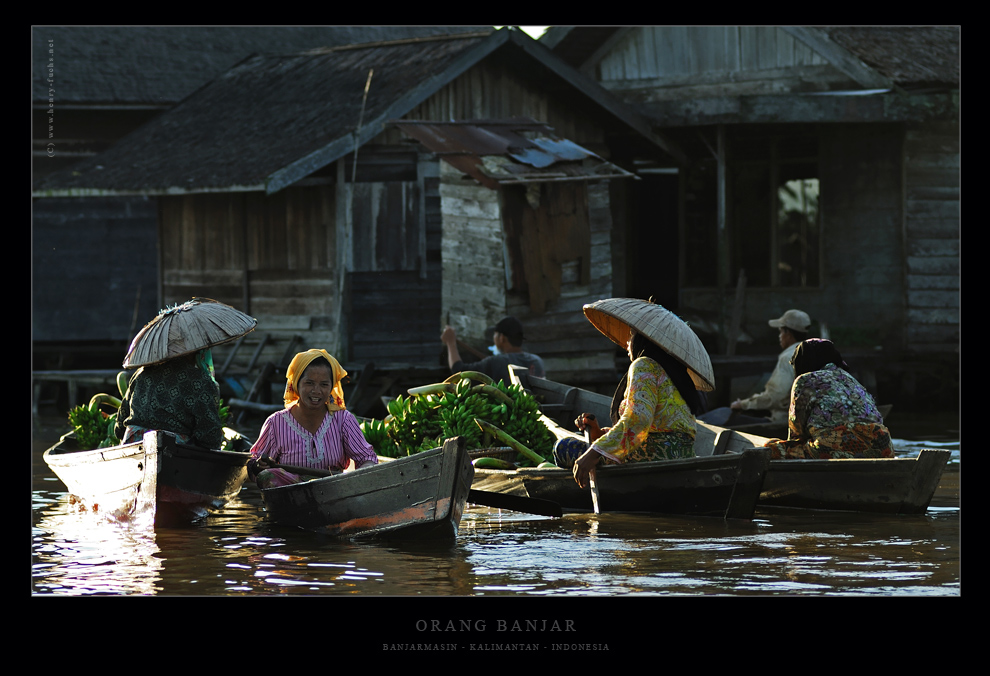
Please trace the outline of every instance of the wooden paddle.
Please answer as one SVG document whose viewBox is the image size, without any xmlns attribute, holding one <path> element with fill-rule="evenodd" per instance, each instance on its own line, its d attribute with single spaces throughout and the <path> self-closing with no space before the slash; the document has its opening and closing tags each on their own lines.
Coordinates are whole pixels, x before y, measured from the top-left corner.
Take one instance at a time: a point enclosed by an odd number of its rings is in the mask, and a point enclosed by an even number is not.
<svg viewBox="0 0 990 676">
<path fill-rule="evenodd" d="M 589 481 L 593 507 L 593 512 L 600 515 L 600 496 L 596 478 L 596 466 L 589 471 Z M 591 437 L 591 431 L 588 426 L 593 424 L 596 430 L 599 430 L 597 423 L 596 418 L 593 414 L 585 413 L 580 416 L 586 425 L 584 429 L 584 437 L 590 448 L 594 440 Z M 596 436 L 600 436 L 600 431 Z"/>
<path fill-rule="evenodd" d="M 557 517 L 562 517 L 562 509 L 559 504 L 548 500 L 516 496 L 506 494 L 470 489 L 467 501 L 474 504 L 544 516 Z M 327 470 L 276 463 L 269 458 L 265 457 L 269 467 L 283 469 L 291 473 L 309 476 L 322 477 L 333 476 L 342 473 Z"/>
</svg>

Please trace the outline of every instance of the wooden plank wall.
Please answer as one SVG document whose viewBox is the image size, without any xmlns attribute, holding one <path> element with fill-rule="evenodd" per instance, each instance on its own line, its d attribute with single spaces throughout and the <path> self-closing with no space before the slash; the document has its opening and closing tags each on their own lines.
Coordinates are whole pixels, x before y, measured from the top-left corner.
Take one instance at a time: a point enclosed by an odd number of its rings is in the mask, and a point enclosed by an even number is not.
<svg viewBox="0 0 990 676">
<path fill-rule="evenodd" d="M 441 292 L 440 247 L 441 227 L 438 162 L 434 157 L 410 155 L 407 148 L 404 171 L 390 176 L 381 172 L 370 172 L 353 184 L 354 201 L 350 209 L 352 252 L 346 299 L 344 323 L 348 337 L 347 360 L 352 363 L 372 361 L 377 365 L 401 363 L 438 363 L 439 348 Z M 393 167 L 400 155 L 393 152 Z"/>
<path fill-rule="evenodd" d="M 523 323 L 526 333 L 524 348 L 543 357 L 548 377 L 569 384 L 579 385 L 611 393 L 617 383 L 616 346 L 595 329 L 583 314 L 583 305 L 613 296 L 612 273 L 612 234 L 613 226 L 609 200 L 609 185 L 605 182 L 587 183 L 588 224 L 590 232 L 590 265 L 583 283 L 579 261 L 566 262 L 562 267 L 560 297 L 548 302 L 543 313 L 533 313 L 527 295 L 517 291 L 507 294 L 506 313 L 515 316 Z"/>
<path fill-rule="evenodd" d="M 576 103 L 574 93 L 567 90 L 549 89 L 536 72 L 529 80 L 521 77 L 519 71 L 495 60 L 489 59 L 469 70 L 410 111 L 404 118 L 412 120 L 454 120 L 487 119 L 527 116 L 553 127 L 557 135 L 599 153 L 607 152 L 601 122 L 590 115 L 579 112 L 587 109 L 587 103 Z M 400 132 L 393 130 L 388 138 L 400 138 Z"/>
<path fill-rule="evenodd" d="M 308 347 L 321 347 L 333 353 L 339 349 L 338 336 L 332 321 L 340 295 L 330 267 L 336 253 L 333 234 L 335 201 L 333 186 L 290 188 L 270 197 L 259 193 L 214 193 L 159 198 L 162 299 L 167 306 L 198 296 L 210 297 L 239 309 L 259 320 L 253 339 L 267 333 L 274 339 L 261 358 L 278 362 L 291 336 L 304 333 Z M 216 362 L 223 358 L 231 346 L 217 349 Z M 251 349 L 238 354 L 238 362 L 249 359 Z"/>
<path fill-rule="evenodd" d="M 439 279 L 433 277 L 423 278 L 415 271 L 385 271 L 381 272 L 353 272 L 350 276 L 352 303 L 348 313 L 351 341 L 350 363 L 374 362 L 378 367 L 394 363 L 437 364 L 441 347 L 439 321 L 441 310 Z"/>
<path fill-rule="evenodd" d="M 597 78 L 605 88 L 613 90 L 650 89 L 641 93 L 652 100 L 676 96 L 712 96 L 781 93 L 799 86 L 804 89 L 811 85 L 824 89 L 828 83 L 847 79 L 813 50 L 779 27 L 741 26 L 646 26 L 629 30 L 599 59 Z"/>
<path fill-rule="evenodd" d="M 441 169 L 442 212 L 444 219 L 443 256 L 443 312 L 462 340 L 483 351 L 489 344 L 484 330 L 507 314 L 515 315 L 523 324 L 526 336 L 524 348 L 543 357 L 549 377 L 571 384 L 595 385 L 606 382 L 614 388 L 616 377 L 614 346 L 589 323 L 582 313 L 583 305 L 612 295 L 611 238 L 612 224 L 606 183 L 592 183 L 587 186 L 587 221 L 590 232 L 590 266 L 582 272 L 582 261 L 575 259 L 564 261 L 561 267 L 559 296 L 546 302 L 543 312 L 533 312 L 528 290 L 513 282 L 503 226 L 501 201 L 497 192 L 478 185 L 442 162 Z"/>
<path fill-rule="evenodd" d="M 906 254 L 905 282 L 907 317 L 906 344 L 911 352 L 958 352 L 960 336 L 960 149 L 958 124 L 941 122 L 913 124 L 907 126 L 904 152 L 905 214 L 904 219 Z"/>
<path fill-rule="evenodd" d="M 31 328 L 33 341 L 69 344 L 79 341 L 120 341 L 128 344 L 136 332 L 160 310 L 157 285 L 156 210 L 154 199 L 143 197 L 44 198 L 32 200 L 32 243 Z"/>
</svg>

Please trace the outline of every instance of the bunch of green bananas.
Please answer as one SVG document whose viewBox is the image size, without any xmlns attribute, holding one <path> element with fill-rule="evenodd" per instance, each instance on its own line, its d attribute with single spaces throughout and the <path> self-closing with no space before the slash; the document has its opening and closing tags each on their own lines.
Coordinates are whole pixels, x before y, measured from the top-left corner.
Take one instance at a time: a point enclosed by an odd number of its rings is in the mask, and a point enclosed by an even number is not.
<svg viewBox="0 0 990 676">
<path fill-rule="evenodd" d="M 541 421 L 538 404 L 535 399 L 519 386 L 507 386 L 502 382 L 495 384 L 490 377 L 475 371 L 464 371 L 453 375 L 444 382 L 410 389 L 407 397 L 400 396 L 388 403 L 389 415 L 384 424 L 388 436 L 397 448 L 399 455 L 408 455 L 440 446 L 444 439 L 460 436 L 465 438 L 468 449 L 484 448 L 501 443 L 475 422 L 480 419 L 506 431 L 542 456 L 551 457 L 555 438 Z M 529 459 L 521 458 L 521 462 L 527 463 Z"/>
<path fill-rule="evenodd" d="M 97 407 L 92 409 L 87 405 L 80 405 L 70 410 L 68 414 L 68 420 L 73 429 L 79 448 L 83 450 L 97 449 L 106 435 L 106 425 L 107 417 Z"/>
<path fill-rule="evenodd" d="M 83 450 L 89 450 L 117 445 L 120 441 L 115 437 L 114 429 L 117 413 L 109 415 L 100 410 L 100 404 L 107 403 L 119 410 L 120 400 L 107 394 L 97 394 L 90 400 L 89 404 L 77 406 L 69 411 L 68 420 L 73 429 L 79 448 Z"/>
<path fill-rule="evenodd" d="M 398 457 L 398 449 L 393 441 L 389 437 L 384 420 L 372 419 L 373 420 L 361 421 L 360 426 L 366 440 L 371 444 L 377 455 L 389 457 Z"/>
<path fill-rule="evenodd" d="M 439 418 L 434 411 L 434 404 L 428 397 L 412 396 L 405 398 L 400 395 L 388 404 L 390 416 L 385 421 L 389 437 L 397 447 L 397 455 L 403 456 L 436 447 L 435 440 L 440 433 Z"/>
<path fill-rule="evenodd" d="M 555 436 L 541 419 L 539 404 L 535 398 L 518 384 L 506 385 L 500 381 L 497 387 L 505 393 L 512 401 L 509 417 L 505 421 L 488 420 L 495 423 L 511 437 L 547 460 L 551 460 L 553 456 L 553 447 L 556 441 Z M 519 457 L 520 464 L 528 464 L 523 457 Z"/>
</svg>

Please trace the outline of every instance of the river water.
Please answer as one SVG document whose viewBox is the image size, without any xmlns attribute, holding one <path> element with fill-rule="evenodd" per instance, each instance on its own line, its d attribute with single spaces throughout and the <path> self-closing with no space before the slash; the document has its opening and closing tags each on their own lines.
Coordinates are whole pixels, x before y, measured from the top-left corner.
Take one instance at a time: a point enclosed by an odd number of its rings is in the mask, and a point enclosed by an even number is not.
<svg viewBox="0 0 990 676">
<path fill-rule="evenodd" d="M 36 420 L 33 446 L 31 595 L 37 597 L 137 596 L 214 597 L 329 596 L 398 597 L 513 597 L 766 596 L 960 597 L 961 509 L 954 496 L 939 497 L 924 516 L 887 516 L 817 512 L 758 513 L 753 522 L 627 514 L 570 514 L 556 520 L 481 507 L 468 508 L 455 542 L 441 545 L 360 543 L 333 539 L 268 523 L 258 489 L 250 484 L 224 510 L 185 527 L 145 528 L 110 523 L 71 506 L 64 486 L 42 461 L 42 452 L 66 429 Z M 894 444 L 905 455 L 923 446 L 953 449 L 953 460 L 947 472 L 958 482 L 959 458 L 958 430 L 928 432 L 922 437 L 912 433 Z M 406 641 L 438 640 L 444 636 L 410 624 Z"/>
</svg>

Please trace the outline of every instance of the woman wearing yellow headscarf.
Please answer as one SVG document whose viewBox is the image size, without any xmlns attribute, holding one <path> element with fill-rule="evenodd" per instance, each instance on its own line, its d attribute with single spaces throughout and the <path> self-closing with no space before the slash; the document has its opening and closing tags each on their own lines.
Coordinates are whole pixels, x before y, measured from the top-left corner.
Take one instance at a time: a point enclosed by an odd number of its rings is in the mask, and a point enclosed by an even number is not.
<svg viewBox="0 0 990 676">
<path fill-rule="evenodd" d="M 377 457 L 372 446 L 366 441 L 356 419 L 345 407 L 341 380 L 348 374 L 334 358 L 323 349 L 313 349 L 295 355 L 287 370 L 284 397 L 285 409 L 271 415 L 265 422 L 251 452 L 253 460 L 248 463 L 249 475 L 262 489 L 300 482 L 304 477 L 271 466 L 266 457 L 275 463 L 325 470 L 344 470 L 352 460 L 357 468 L 377 464 Z"/>
</svg>

